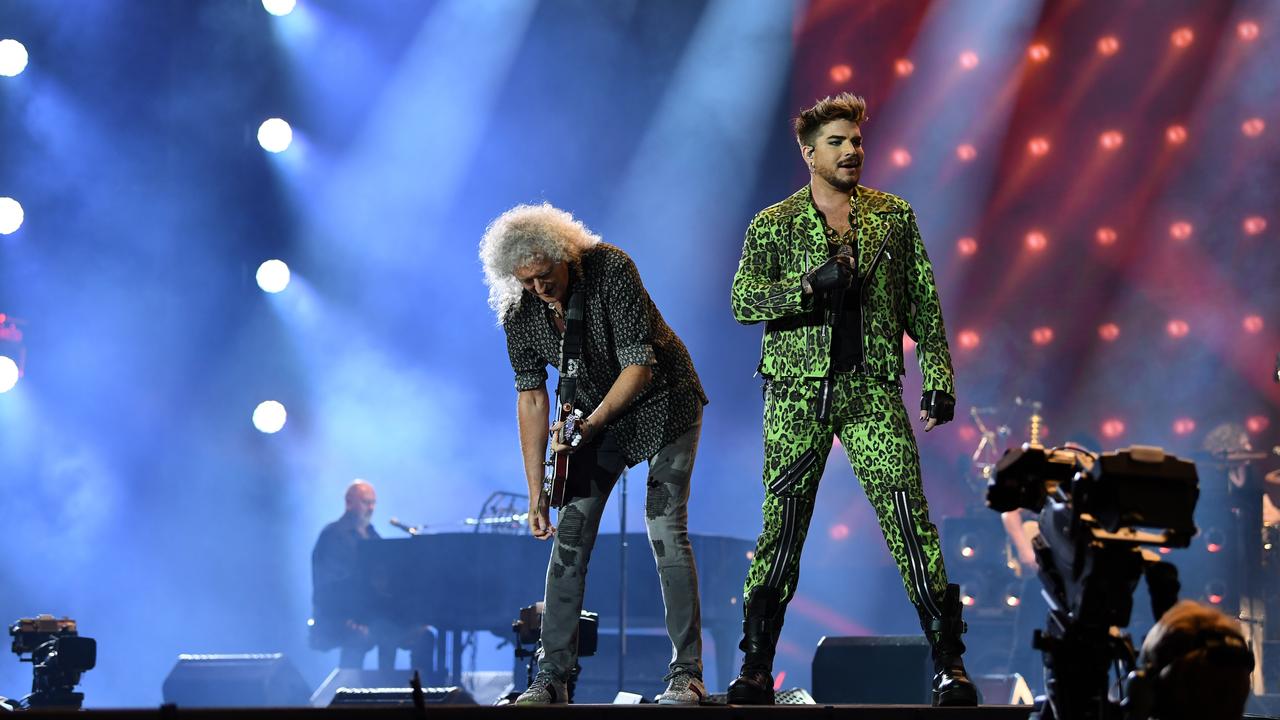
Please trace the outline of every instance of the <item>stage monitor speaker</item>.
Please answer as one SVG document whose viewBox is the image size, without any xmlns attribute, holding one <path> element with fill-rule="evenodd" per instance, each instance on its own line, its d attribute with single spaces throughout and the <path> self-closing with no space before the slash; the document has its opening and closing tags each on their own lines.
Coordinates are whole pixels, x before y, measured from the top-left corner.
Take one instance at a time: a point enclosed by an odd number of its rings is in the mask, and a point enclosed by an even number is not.
<svg viewBox="0 0 1280 720">
<path fill-rule="evenodd" d="M 922 636 L 871 636 L 867 637 L 822 637 L 817 645 L 812 666 L 813 699 L 822 704 L 930 704 L 932 669 L 930 646 Z"/>
<path fill-rule="evenodd" d="M 353 668 L 334 668 L 317 689 L 311 695 L 309 704 L 313 707 L 328 707 L 333 700 L 339 688 L 402 688 L 410 689 L 413 670 L 380 670 Z"/>
<path fill-rule="evenodd" d="M 1028 684 L 1021 674 L 1017 673 L 1009 674 L 990 674 L 978 676 L 975 681 L 983 705 L 1035 705 L 1034 695 Z"/>
<path fill-rule="evenodd" d="M 775 705 L 812 705 L 816 704 L 815 698 L 807 691 L 803 688 L 797 687 L 781 690 L 775 692 Z"/>
<path fill-rule="evenodd" d="M 342 687 L 338 688 L 328 707 L 339 707 L 362 706 L 370 707 L 413 706 L 413 692 L 410 688 L 389 687 L 358 688 Z M 428 704 L 474 705 L 475 701 L 465 689 L 454 686 L 449 687 L 422 687 L 424 703 Z"/>
<path fill-rule="evenodd" d="M 293 664 L 281 653 L 265 654 L 182 654 L 165 680 L 162 689 L 164 702 L 182 707 L 298 707 L 307 705 L 310 689 Z"/>
</svg>

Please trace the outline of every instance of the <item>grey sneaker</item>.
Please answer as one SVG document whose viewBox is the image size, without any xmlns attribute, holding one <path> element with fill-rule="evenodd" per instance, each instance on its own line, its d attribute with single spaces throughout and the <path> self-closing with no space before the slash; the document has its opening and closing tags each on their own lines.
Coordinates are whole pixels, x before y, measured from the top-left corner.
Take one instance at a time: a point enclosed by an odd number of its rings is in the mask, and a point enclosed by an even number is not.
<svg viewBox="0 0 1280 720">
<path fill-rule="evenodd" d="M 696 705 L 706 698 L 707 694 L 703 679 L 686 672 L 679 672 L 670 677 L 670 682 L 667 688 L 659 698 L 658 703 L 664 705 Z"/>
<path fill-rule="evenodd" d="M 532 705 L 567 704 L 568 700 L 566 685 L 549 672 L 539 672 L 535 677 L 531 685 L 515 701 L 515 705 Z"/>
</svg>

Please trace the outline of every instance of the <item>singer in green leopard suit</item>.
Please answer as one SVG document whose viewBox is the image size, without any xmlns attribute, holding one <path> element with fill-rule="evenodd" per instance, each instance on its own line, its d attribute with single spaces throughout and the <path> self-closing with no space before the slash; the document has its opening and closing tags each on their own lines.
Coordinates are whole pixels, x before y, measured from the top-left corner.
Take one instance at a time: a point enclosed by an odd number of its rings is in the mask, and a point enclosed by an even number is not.
<svg viewBox="0 0 1280 720">
<path fill-rule="evenodd" d="M 922 483 L 917 445 L 902 398 L 903 332 L 915 341 L 924 387 L 920 416 L 926 432 L 954 415 L 954 377 L 934 275 L 911 206 L 898 196 L 858 185 L 864 156 L 860 127 L 867 117 L 864 99 L 846 93 L 820 101 L 795 119 L 796 136 L 812 182 L 786 199 L 758 213 L 749 226 L 730 296 L 735 317 L 740 323 L 765 323 L 759 373 L 765 378 L 763 526 L 744 587 L 744 667 L 728 689 L 730 704 L 773 704 L 772 663 L 785 612 L 797 586 L 801 555 L 823 469 L 834 437 L 838 437 L 869 500 L 932 649 L 935 668 L 932 686 L 934 705 L 977 705 L 976 689 L 964 670 L 961 609 L 957 586 L 948 584 L 937 529 L 930 519 Z"/>
</svg>

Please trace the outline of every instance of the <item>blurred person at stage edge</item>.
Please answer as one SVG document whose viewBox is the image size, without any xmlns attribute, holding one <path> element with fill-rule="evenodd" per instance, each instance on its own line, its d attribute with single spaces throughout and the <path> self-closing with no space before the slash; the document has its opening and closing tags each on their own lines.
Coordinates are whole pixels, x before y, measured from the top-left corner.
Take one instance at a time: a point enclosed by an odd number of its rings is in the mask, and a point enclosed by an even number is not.
<svg viewBox="0 0 1280 720">
<path fill-rule="evenodd" d="M 744 665 L 728 689 L 730 704 L 772 704 L 774 697 L 772 666 L 787 605 L 796 590 L 800 560 L 820 480 L 834 436 L 839 438 L 877 518 L 932 649 L 935 672 L 932 687 L 934 705 L 977 705 L 977 693 L 962 664 L 964 624 L 958 586 L 948 583 L 937 529 L 929 517 L 914 434 L 902 398 L 903 332 L 914 339 L 924 387 L 919 417 L 926 432 L 954 418 L 954 377 L 934 275 L 911 206 L 903 199 L 859 184 L 864 157 L 861 128 L 867 118 L 864 98 L 846 93 L 820 101 L 794 119 L 796 137 L 812 181 L 788 198 L 760 212 L 750 223 L 730 295 L 735 319 L 744 324 L 766 322 L 758 372 L 765 379 L 763 527 L 744 586 Z"/>
<path fill-rule="evenodd" d="M 690 482 L 707 399 L 685 346 L 664 320 L 643 285 L 635 263 L 622 249 L 604 242 L 567 211 L 543 204 L 517 206 L 500 215 L 487 229 L 479 248 L 491 305 L 504 331 L 516 389 L 519 436 L 529 495 L 529 526 L 534 537 L 553 540 L 547 575 L 538 673 L 516 704 L 567 703 L 567 686 L 577 668 L 577 631 L 589 562 L 606 502 L 623 469 L 648 461 L 645 519 L 662 590 L 668 632 L 673 648 L 662 704 L 696 704 L 705 697 L 697 571 L 687 529 Z M 543 494 L 544 460 L 549 440 L 554 452 L 572 452 L 566 503 L 558 512 L 558 528 L 550 522 L 549 499 Z M 559 399 L 582 411 L 580 443 L 572 448 L 562 443 L 560 422 L 550 423 L 551 404 L 546 386 L 548 365 L 561 369 Z M 580 356 L 567 368 L 561 345 L 580 346 Z"/>
<path fill-rule="evenodd" d="M 1250 675 L 1254 668 L 1254 655 L 1245 641 L 1238 623 L 1218 610 L 1184 599 L 1166 612 L 1146 635 L 1135 670 L 1125 682 L 1127 717 L 1139 720 L 1237 720 L 1242 717 L 1250 690 Z"/>
<path fill-rule="evenodd" d="M 1253 482 L 1252 463 L 1266 458 L 1268 454 L 1255 451 L 1246 428 L 1240 424 L 1227 422 L 1216 426 L 1204 438 L 1203 447 L 1217 465 L 1226 469 L 1229 493 L 1244 493 L 1256 500 L 1260 499 L 1261 523 L 1268 527 L 1280 525 L 1280 470 L 1274 470 L 1266 474 L 1260 487 Z"/>
<path fill-rule="evenodd" d="M 411 666 L 421 671 L 427 679 L 437 679 L 433 668 L 434 632 L 432 627 L 391 618 L 384 611 L 376 593 L 362 578 L 358 567 L 360 543 L 381 538 L 371 523 L 377 499 L 374 486 L 362 480 L 355 480 L 345 491 L 345 513 L 321 531 L 312 552 L 313 600 L 310 645 L 315 650 L 340 649 L 339 668 L 362 668 L 368 650 L 378 646 L 378 669 L 393 670 L 397 648 L 409 649 Z"/>
</svg>

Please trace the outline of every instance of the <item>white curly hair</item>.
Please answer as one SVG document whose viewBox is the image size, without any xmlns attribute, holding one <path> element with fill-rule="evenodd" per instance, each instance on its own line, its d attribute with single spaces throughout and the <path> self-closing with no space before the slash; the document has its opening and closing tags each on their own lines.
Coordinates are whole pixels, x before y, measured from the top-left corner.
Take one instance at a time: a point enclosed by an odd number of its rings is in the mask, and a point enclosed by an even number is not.
<svg viewBox="0 0 1280 720">
<path fill-rule="evenodd" d="M 487 228 L 480 242 L 479 254 L 489 292 L 488 303 L 495 312 L 499 324 L 504 323 L 508 315 L 519 303 L 523 288 L 514 275 L 516 269 L 539 259 L 577 263 L 583 252 L 598 244 L 602 240 L 570 213 L 545 202 L 539 205 L 519 204 L 497 217 Z"/>
</svg>

